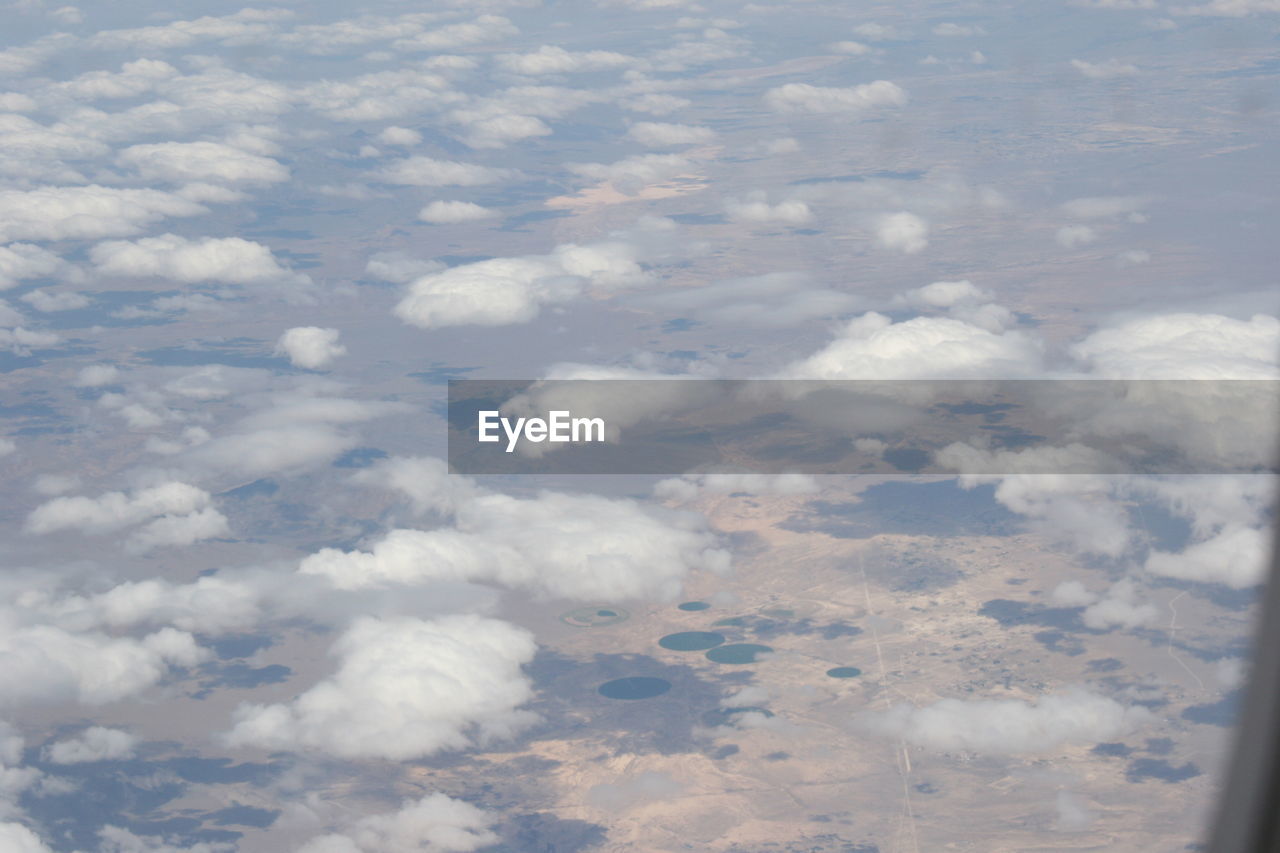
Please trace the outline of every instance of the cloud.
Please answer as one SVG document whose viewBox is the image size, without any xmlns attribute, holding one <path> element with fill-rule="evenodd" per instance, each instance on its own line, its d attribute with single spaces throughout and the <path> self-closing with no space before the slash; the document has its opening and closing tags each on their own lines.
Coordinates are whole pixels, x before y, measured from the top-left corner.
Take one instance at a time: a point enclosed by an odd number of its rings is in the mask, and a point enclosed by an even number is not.
<svg viewBox="0 0 1280 853">
<path fill-rule="evenodd" d="M 1096 816 L 1094 812 L 1088 808 L 1080 797 L 1068 791 L 1059 790 L 1055 798 L 1056 823 L 1055 828 L 1061 832 L 1081 832 L 1086 831 L 1092 826 Z"/>
<path fill-rule="evenodd" d="M 537 648 L 529 632 L 505 622 L 469 615 L 452 615 L 429 621 L 405 618 L 382 619 L 367 617 L 356 620 L 331 649 L 340 661 L 337 671 L 287 704 L 243 705 L 234 713 L 235 726 L 227 736 L 229 745 L 326 752 L 347 759 L 381 758 L 400 762 L 511 736 L 532 722 L 534 715 L 517 709 L 533 697 L 532 685 L 520 668 L 531 660 Z"/>
<path fill-rule="evenodd" d="M 1280 0 L 1212 0 L 1199 6 L 1183 7 L 1175 10 L 1178 14 L 1205 16 L 1226 17 L 1239 18 L 1252 16 L 1256 14 L 1280 13 Z"/>
<path fill-rule="evenodd" d="M 489 828 L 497 819 L 469 803 L 436 792 L 416 800 L 406 800 L 398 811 L 388 814 L 373 815 L 358 819 L 341 833 L 318 837 L 301 846 L 296 853 L 463 853 L 492 845 L 500 840 Z"/>
<path fill-rule="evenodd" d="M 519 33 L 518 29 L 507 17 L 485 14 L 467 22 L 452 24 L 432 30 L 418 33 L 410 37 L 396 39 L 392 44 L 395 49 L 406 52 L 450 50 L 502 39 Z"/>
<path fill-rule="evenodd" d="M 27 531 L 41 536 L 65 530 L 75 530 L 86 535 L 102 535 L 137 526 L 124 544 L 130 551 L 143 552 L 153 548 L 189 545 L 193 542 L 225 534 L 228 530 L 226 518 L 213 507 L 211 495 L 203 490 L 182 482 L 172 481 L 159 485 L 137 490 L 131 493 L 109 492 L 95 498 L 80 496 L 56 498 L 39 506 L 28 515 L 25 525 Z"/>
<path fill-rule="evenodd" d="M 80 370 L 74 383 L 78 387 L 99 387 L 111 384 L 117 381 L 120 375 L 119 371 L 115 366 L 109 365 L 96 364 L 87 366 Z"/>
<path fill-rule="evenodd" d="M 310 284 L 310 278 L 286 268 L 277 261 L 268 246 L 236 237 L 223 238 L 205 237 L 193 240 L 172 233 L 133 241 L 107 241 L 94 246 L 89 254 L 99 274 L 126 277 L 159 277 L 187 283 L 214 281 L 241 284 L 280 282 Z"/>
<path fill-rule="evenodd" d="M 936 751 L 996 754 L 1042 754 L 1055 752 L 1067 744 L 1082 745 L 1115 740 L 1130 734 L 1154 718 L 1144 707 L 1125 707 L 1114 700 L 1079 688 L 1043 696 L 1032 702 L 1015 699 L 985 699 L 965 700 L 946 698 L 922 707 L 902 704 L 884 712 L 866 712 L 858 719 L 861 725 L 873 734 L 903 739 L 911 744 Z"/>
<path fill-rule="evenodd" d="M 763 192 L 758 191 L 749 194 L 745 200 L 730 198 L 725 200 L 724 205 L 725 212 L 733 222 L 780 222 L 790 224 L 802 224 L 810 221 L 813 215 L 808 205 L 799 200 L 788 200 L 772 205 L 767 202 L 767 195 Z"/>
<path fill-rule="evenodd" d="M 420 144 L 423 139 L 422 134 L 412 129 L 394 126 L 389 126 L 381 131 L 377 137 L 378 141 L 385 145 L 404 146 L 412 146 Z"/>
<path fill-rule="evenodd" d="M 488 582 L 545 596 L 576 600 L 671 599 L 679 594 L 686 574 L 697 569 L 722 572 L 728 568 L 728 553 L 716 547 L 716 540 L 695 517 L 649 509 L 632 501 L 543 491 L 530 500 L 493 494 L 468 497 L 456 507 L 454 527 L 427 531 L 404 529 L 393 530 L 366 551 L 342 551 L 328 547 L 302 560 L 300 574 L 323 576 L 340 589 L 417 585 L 442 581 Z"/>
<path fill-rule="evenodd" d="M 190 667 L 208 659 L 208 652 L 198 647 L 190 634 L 166 628 L 138 639 L 114 637 L 93 633 L 74 633 L 49 625 L 32 625 L 0 632 L 0 676 L 8 687 L 0 699 L 0 704 L 11 707 L 33 704 L 49 704 L 73 701 L 91 705 L 98 705 L 117 701 L 151 687 L 167 674 L 171 666 Z"/>
<path fill-rule="evenodd" d="M 810 476 L 796 473 L 771 475 L 740 473 L 688 475 L 678 478 L 663 479 L 654 485 L 653 494 L 657 499 L 681 502 L 691 501 L 703 494 L 720 495 L 742 493 L 753 495 L 798 495 L 815 493 L 820 490 L 816 481 Z"/>
<path fill-rule="evenodd" d="M 276 344 L 276 353 L 287 355 L 294 366 L 310 369 L 323 367 L 347 352 L 346 347 L 338 343 L 340 333 L 337 329 L 308 326 L 290 328 L 283 333 Z"/>
<path fill-rule="evenodd" d="M 675 178 L 687 175 L 695 170 L 693 161 L 680 155 L 672 154 L 645 154 L 630 157 L 610 163 L 569 163 L 566 168 L 572 173 L 595 180 L 609 183 L 624 194 L 633 195 L 646 186 L 663 183 Z"/>
<path fill-rule="evenodd" d="M 51 293 L 45 290 L 34 290 L 23 295 L 21 299 L 40 312 L 54 312 L 84 308 L 91 304 L 89 298 L 80 293 L 70 292 Z"/>
<path fill-rule="evenodd" d="M 86 72 L 70 80 L 60 82 L 51 87 L 52 91 L 78 99 L 90 100 L 134 98 L 150 93 L 162 82 L 179 76 L 179 70 L 165 61 L 143 58 L 124 63 L 119 72 L 102 70 Z"/>
<path fill-rule="evenodd" d="M 1113 584 L 1099 600 L 1087 606 L 1082 615 L 1083 621 L 1087 627 L 1097 630 L 1105 630 L 1115 627 L 1130 629 L 1151 624 L 1158 618 L 1157 608 L 1151 603 L 1139 603 L 1137 587 L 1132 580 L 1126 579 Z"/>
<path fill-rule="evenodd" d="M 1076 59 L 1071 59 L 1070 63 L 1079 73 L 1088 78 L 1097 80 L 1136 75 L 1138 71 L 1138 67 L 1113 58 L 1099 63 L 1092 63 Z"/>
<path fill-rule="evenodd" d="M 408 497 L 416 514 L 432 512 L 453 516 L 462 505 L 482 493 L 471 478 L 450 474 L 444 460 L 432 457 L 391 457 L 379 461 L 354 476 L 353 481 L 361 484 L 392 489 Z"/>
<path fill-rule="evenodd" d="M 33 831 L 19 823 L 13 822 L 0 822 L 0 847 L 11 853 L 53 853 L 52 849 L 45 845 Z"/>
<path fill-rule="evenodd" d="M 787 113 L 855 113 L 878 107 L 901 106 L 907 102 L 907 93 L 900 87 L 889 81 L 879 80 L 872 83 L 845 88 L 819 87 L 802 83 L 792 83 L 769 89 L 764 96 L 766 105 L 777 111 Z"/>
<path fill-rule="evenodd" d="M 377 174 L 378 179 L 386 183 L 402 185 L 438 187 L 445 186 L 477 186 L 495 183 L 512 177 L 517 174 L 514 170 L 488 167 L 463 162 L 438 160 L 423 156 L 414 156 L 390 165 Z"/>
<path fill-rule="evenodd" d="M 522 54 L 506 54 L 495 57 L 495 61 L 503 70 L 513 73 L 527 75 L 536 75 L 596 71 L 624 67 L 634 63 L 634 58 L 620 53 L 598 50 L 571 52 L 558 46 L 544 45 L 535 52 Z"/>
<path fill-rule="evenodd" d="M 666 93 L 646 93 L 622 100 L 619 104 L 628 110 L 656 115 L 667 115 L 689 106 L 692 102 L 688 99 Z"/>
<path fill-rule="evenodd" d="M 292 17 L 294 13 L 283 9 L 258 9 L 246 8 L 232 14 L 223 16 L 206 16 L 195 19 L 174 21 L 163 25 L 100 31 L 85 41 L 90 47 L 105 49 L 169 49 L 186 48 L 204 41 L 210 41 L 231 45 L 259 43 L 276 32 L 274 22 Z"/>
<path fill-rule="evenodd" d="M 839 379 L 908 379 L 1013 378 L 1037 376 L 1041 361 L 1041 344 L 1017 329 L 995 332 L 954 318 L 918 317 L 897 323 L 882 314 L 871 312 L 851 320 L 833 341 L 814 355 L 793 363 L 781 371 L 780 378 Z"/>
<path fill-rule="evenodd" d="M 587 291 L 610 292 L 634 286 L 651 280 L 639 261 L 647 254 L 644 243 L 672 229 L 669 220 L 650 220 L 629 232 L 616 232 L 609 241 L 580 245 L 563 243 L 549 254 L 485 260 L 426 274 L 411 283 L 404 298 L 395 306 L 395 314 L 408 324 L 428 329 L 459 325 L 497 326 L 529 322 L 540 314 L 542 307 L 572 301 Z"/>
<path fill-rule="evenodd" d="M 0 246 L 0 290 L 8 289 L 27 279 L 49 277 L 59 273 L 66 267 L 65 262 L 55 254 L 35 245 L 26 243 L 14 243 L 7 246 Z"/>
<path fill-rule="evenodd" d="M 63 339 L 55 333 L 29 330 L 20 326 L 12 329 L 0 329 L 0 349 L 7 350 L 17 355 L 28 355 L 33 349 L 53 347 Z"/>
<path fill-rule="evenodd" d="M 110 188 L 97 185 L 74 187 L 45 187 L 29 190 L 0 190 L 0 241 L 88 239 L 129 236 L 165 218 L 192 216 L 208 212 L 202 205 L 173 194 L 151 189 Z"/>
<path fill-rule="evenodd" d="M 493 210 L 474 203 L 459 201 L 436 200 L 425 206 L 419 211 L 418 218 L 422 221 L 434 224 L 452 224 L 479 221 L 492 218 L 498 215 Z"/>
<path fill-rule="evenodd" d="M 663 147 L 675 145 L 702 145 L 711 143 L 716 138 L 716 134 L 708 128 L 689 125 L 655 122 L 637 122 L 628 129 L 628 137 L 644 145 L 651 147 Z"/>
<path fill-rule="evenodd" d="M 373 255 L 366 265 L 365 272 L 378 280 L 404 284 L 422 276 L 445 269 L 445 265 L 438 261 L 415 258 L 402 252 L 384 252 Z"/>
<path fill-rule="evenodd" d="M 289 169 L 277 161 L 224 143 L 203 141 L 186 143 L 172 142 L 134 145 L 121 151 L 115 160 L 119 165 L 133 169 L 143 180 L 169 182 L 181 184 L 200 181 L 252 184 L 271 184 L 287 181 L 290 176 Z"/>
<path fill-rule="evenodd" d="M 1093 228 L 1083 225 L 1070 225 L 1058 229 L 1055 235 L 1055 239 L 1060 246 L 1070 249 L 1097 241 L 1097 235 Z"/>
<path fill-rule="evenodd" d="M 928 246 L 929 223 L 920 216 L 904 211 L 879 217 L 876 223 L 876 239 L 881 247 L 906 254 L 916 254 Z"/>
<path fill-rule="evenodd" d="M 1271 537 L 1267 531 L 1237 523 L 1224 526 L 1222 530 L 1206 540 L 1191 544 L 1180 552 L 1152 551 L 1146 560 L 1145 568 L 1155 575 L 1205 583 L 1220 583 L 1235 589 L 1247 589 L 1265 582 L 1271 546 Z"/>
<path fill-rule="evenodd" d="M 1071 353 L 1099 377 L 1135 379 L 1275 379 L 1280 372 L 1280 319 L 1259 313 L 1246 321 L 1216 314 L 1174 313 L 1161 314 L 1129 320 L 1098 330 L 1071 347 Z"/>
<path fill-rule="evenodd" d="M 974 25 L 963 25 L 952 22 L 945 22 L 935 25 L 932 29 L 932 34 L 944 37 L 968 37 L 978 35 L 984 35 L 985 31 L 982 27 Z"/>
<path fill-rule="evenodd" d="M 134 756 L 139 739 L 125 731 L 97 726 L 93 726 L 84 730 L 75 738 L 56 742 L 45 748 L 45 760 L 55 764 L 70 764 L 127 759 Z"/>
<path fill-rule="evenodd" d="M 641 304 L 718 326 L 758 328 L 778 328 L 794 326 L 814 319 L 846 316 L 860 304 L 860 299 L 851 293 L 817 286 L 807 275 L 799 273 L 768 273 L 763 275 L 731 279 L 697 287 L 670 288 L 640 300 Z"/>
</svg>

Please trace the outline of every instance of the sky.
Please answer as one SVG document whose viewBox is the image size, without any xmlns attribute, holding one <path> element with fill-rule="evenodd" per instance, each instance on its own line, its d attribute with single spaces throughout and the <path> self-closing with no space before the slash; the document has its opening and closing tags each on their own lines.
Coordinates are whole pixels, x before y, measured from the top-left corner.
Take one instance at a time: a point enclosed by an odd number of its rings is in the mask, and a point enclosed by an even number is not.
<svg viewBox="0 0 1280 853">
<path fill-rule="evenodd" d="M 626 478 L 463 477 L 446 469 L 448 379 L 1276 379 L 1280 318 L 1270 238 L 1277 222 L 1277 0 L 1115 0 L 832 2 L 793 0 L 475 0 L 264 5 L 16 2 L 3 6 L 0 73 L 0 851 L 96 853 L 382 853 L 530 849 L 552 811 L 489 805 L 477 791 L 403 785 L 406 766 L 523 749 L 549 718 L 545 661 L 562 650 L 529 613 L 613 602 L 639 613 L 731 584 L 748 548 L 713 516 L 733 495 L 792 504 L 815 532 L 841 480 L 743 471 Z M 955 482 L 1093 574 L 1055 584 L 1045 598 L 1095 635 L 1143 636 L 1166 622 L 1170 588 L 1207 607 L 1234 600 L 1240 625 L 1265 573 L 1273 483 L 1263 476 L 1141 478 L 990 473 L 978 466 Z M 1027 695 L 940 695 L 848 715 L 849 730 L 927 753 L 1032 756 L 1111 742 L 1160 725 L 1160 711 L 1104 684 L 1067 682 Z M 686 781 L 639 771 L 590 788 L 591 830 L 562 849 L 597 849 L 627 808 L 673 796 Z M 1070 784 L 1043 798 L 1059 829 L 1091 832 L 1098 803 Z M 1240 686 L 1246 635 L 1214 661 L 1216 701 Z M 769 685 L 716 683 L 707 708 L 763 705 Z M 1129 508 L 1176 520 L 1182 535 L 1164 541 Z"/>
</svg>

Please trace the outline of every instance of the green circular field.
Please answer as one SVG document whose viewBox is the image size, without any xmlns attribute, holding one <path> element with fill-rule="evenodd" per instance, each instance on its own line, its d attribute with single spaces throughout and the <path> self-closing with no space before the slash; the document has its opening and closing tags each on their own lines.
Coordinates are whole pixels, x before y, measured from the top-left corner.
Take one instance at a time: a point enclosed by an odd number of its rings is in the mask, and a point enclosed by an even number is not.
<svg viewBox="0 0 1280 853">
<path fill-rule="evenodd" d="M 726 638 L 722 634 L 703 631 L 691 631 L 671 634 L 663 637 L 658 641 L 660 646 L 667 649 L 679 651 L 703 651 L 723 644 Z"/>
</svg>

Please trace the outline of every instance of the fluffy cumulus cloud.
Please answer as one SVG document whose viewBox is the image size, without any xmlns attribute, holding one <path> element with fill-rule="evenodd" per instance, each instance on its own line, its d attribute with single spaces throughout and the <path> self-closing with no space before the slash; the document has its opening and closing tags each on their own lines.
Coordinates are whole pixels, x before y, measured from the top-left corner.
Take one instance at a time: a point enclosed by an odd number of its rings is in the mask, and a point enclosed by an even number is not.
<svg viewBox="0 0 1280 853">
<path fill-rule="evenodd" d="M 267 282 L 309 282 L 306 276 L 291 271 L 279 263 L 267 246 L 238 237 L 190 239 L 171 234 L 131 241 L 108 241 L 94 246 L 89 253 L 97 271 L 103 275 L 126 277 L 159 277 L 187 283 L 211 281 L 244 284 Z"/>
<path fill-rule="evenodd" d="M 623 54 L 602 50 L 580 51 L 569 51 L 559 46 L 545 45 L 533 52 L 521 54 L 507 54 L 497 57 L 496 61 L 503 70 L 522 75 L 536 75 L 594 71 L 624 67 L 633 63 L 635 59 Z"/>
<path fill-rule="evenodd" d="M 45 748 L 45 760 L 55 764 L 70 764 L 127 759 L 133 757 L 139 738 L 125 731 L 98 726 L 91 726 L 73 738 L 56 742 Z"/>
<path fill-rule="evenodd" d="M 16 243 L 6 246 L 0 246 L 0 290 L 8 289 L 27 279 L 50 277 L 61 273 L 66 267 L 65 262 L 55 254 L 36 245 L 23 243 Z"/>
<path fill-rule="evenodd" d="M 537 650 L 531 634 L 509 623 L 470 615 L 453 615 L 434 620 L 361 618 L 337 640 L 332 651 L 340 659 L 337 671 L 287 704 L 242 706 L 235 714 L 235 725 L 227 737 L 230 744 L 275 749 L 316 750 L 351 759 L 378 758 L 403 761 L 511 736 L 532 721 L 533 715 L 519 708 L 533 697 L 532 685 L 521 669 Z"/>
<path fill-rule="evenodd" d="M 1053 754 L 1068 745 L 1086 745 L 1115 740 L 1130 734 L 1154 718 L 1145 708 L 1124 706 L 1113 699 L 1082 689 L 1075 690 L 1043 696 L 1032 702 L 1016 699 L 987 699 L 975 700 L 943 699 L 926 706 L 899 705 L 887 711 L 864 713 L 859 721 L 864 728 L 878 735 L 902 739 L 911 744 L 937 751 L 997 754 Z"/>
<path fill-rule="evenodd" d="M 0 633 L 0 676 L 9 687 L 0 699 L 0 704 L 10 707 L 71 701 L 94 705 L 117 701 L 153 686 L 174 667 L 191 667 L 207 659 L 209 654 L 197 645 L 192 635 L 168 627 L 138 639 L 93 633 L 76 633 L 50 625 L 29 625 Z"/>
<path fill-rule="evenodd" d="M 1087 365 L 1095 375 L 1108 378 L 1145 379 L 1275 379 L 1280 372 L 1280 321 L 1276 317 L 1259 314 L 1245 320 L 1214 314 L 1177 313 L 1142 317 L 1103 328 L 1074 345 L 1071 352 Z"/>
<path fill-rule="evenodd" d="M 652 253 L 647 248 L 656 236 L 669 232 L 673 224 L 666 220 L 644 222 L 632 232 L 618 232 L 610 240 L 582 245 L 570 244 L 559 245 L 549 254 L 493 259 L 466 264 L 422 276 L 410 284 L 405 295 L 395 308 L 395 314 L 407 323 L 427 329 L 459 325 L 495 326 L 529 322 L 537 317 L 543 307 L 572 301 L 588 291 L 610 293 L 650 281 L 650 276 L 640 262 Z"/>
<path fill-rule="evenodd" d="M 167 217 L 187 217 L 208 212 L 206 207 L 181 196 L 153 189 L 132 189 L 91 185 L 83 186 L 44 187 L 28 190 L 0 189 L 0 241 L 86 239 L 129 236 Z"/>
<path fill-rule="evenodd" d="M 301 561 L 301 574 L 325 576 L 337 588 L 354 589 L 451 581 L 489 582 L 546 596 L 580 600 L 671 599 L 677 596 L 691 570 L 726 571 L 729 558 L 696 516 L 660 513 L 629 500 L 613 500 L 597 496 L 543 492 L 533 499 L 520 499 L 498 494 L 470 495 L 455 507 L 454 527 L 431 530 L 395 529 L 366 551 L 322 550 Z"/>
<path fill-rule="evenodd" d="M 124 543 L 130 550 L 145 551 L 158 547 L 184 546 L 194 542 L 226 534 L 228 530 L 226 518 L 214 507 L 209 493 L 183 482 L 172 481 L 129 493 L 109 492 L 95 498 L 80 496 L 55 498 L 37 507 L 27 517 L 26 528 L 31 534 L 46 535 L 66 530 L 74 530 L 86 535 L 106 535 L 131 527 L 135 528 Z"/>
<path fill-rule="evenodd" d="M 223 143 L 203 141 L 186 143 L 173 142 L 135 145 L 124 149 L 117 157 L 117 164 L 133 170 L 144 180 L 182 184 L 200 181 L 252 184 L 269 184 L 287 181 L 290 175 L 288 169 L 276 160 Z"/>
<path fill-rule="evenodd" d="M 928 246 L 929 224 L 923 217 L 904 211 L 895 213 L 883 215 L 876 220 L 875 233 L 877 242 L 882 248 L 907 254 L 917 254 Z"/>
<path fill-rule="evenodd" d="M 693 161 L 684 156 L 673 154 L 645 154 L 626 158 L 610 163 L 579 163 L 569 164 L 568 169 L 575 174 L 598 181 L 608 183 L 624 194 L 634 195 L 647 186 L 664 183 L 678 177 L 691 175 L 696 169 Z"/>
<path fill-rule="evenodd" d="M 52 849 L 45 844 L 34 831 L 19 823 L 13 822 L 0 822 L 0 847 L 12 853 L 53 853 Z"/>
<path fill-rule="evenodd" d="M 872 83 L 849 87 L 821 87 L 803 83 L 792 83 L 770 89 L 764 95 L 766 105 L 775 110 L 786 113 L 859 113 L 873 108 L 904 105 L 908 100 L 906 91 L 890 81 L 879 80 Z"/>
<path fill-rule="evenodd" d="M 496 820 L 480 809 L 466 802 L 437 793 L 405 802 L 397 812 L 367 816 L 355 821 L 341 832 L 318 837 L 304 844 L 296 853 L 463 853 L 491 845 L 499 841 L 498 836 L 489 828 Z"/>
<path fill-rule="evenodd" d="M 726 213 L 731 220 L 737 222 L 754 222 L 761 223 L 778 222 L 788 224 L 802 224 L 812 220 L 812 212 L 807 204 L 798 200 L 785 200 L 776 204 L 769 204 L 765 192 L 752 192 L 743 200 L 730 198 L 725 201 L 724 208 Z"/>
<path fill-rule="evenodd" d="M 711 143 L 715 138 L 715 132 L 707 128 L 689 125 L 655 122 L 637 122 L 628 128 L 628 137 L 644 145 L 652 147 L 663 147 L 677 145 L 699 145 Z"/>
<path fill-rule="evenodd" d="M 418 218 L 422 221 L 434 224 L 452 224 L 481 221 L 493 218 L 497 215 L 493 210 L 471 202 L 438 200 L 432 202 L 425 206 L 419 211 Z"/>
<path fill-rule="evenodd" d="M 850 321 L 832 342 L 812 356 L 792 364 L 781 372 L 781 378 L 844 379 L 908 379 L 1019 378 L 1038 375 L 1042 357 L 1042 347 L 1039 341 L 1016 329 L 995 331 L 950 317 L 919 317 L 896 323 L 878 312 L 869 312 Z"/>
<path fill-rule="evenodd" d="M 287 355 L 294 366 L 312 369 L 324 367 L 347 352 L 346 347 L 338 343 L 340 333 L 337 329 L 308 326 L 290 328 L 283 333 L 276 344 L 276 353 Z"/>
</svg>

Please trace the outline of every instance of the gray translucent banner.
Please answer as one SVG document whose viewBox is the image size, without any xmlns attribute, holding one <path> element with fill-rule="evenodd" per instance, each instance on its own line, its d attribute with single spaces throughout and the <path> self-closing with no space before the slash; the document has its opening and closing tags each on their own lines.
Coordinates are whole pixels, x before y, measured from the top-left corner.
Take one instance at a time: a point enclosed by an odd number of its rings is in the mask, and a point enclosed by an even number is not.
<svg viewBox="0 0 1280 853">
<path fill-rule="evenodd" d="M 1208 474 L 1276 472 L 1280 382 L 1253 380 L 1072 380 L 914 381 L 664 380 L 456 380 L 449 382 L 449 465 L 460 474 L 675 474 L 718 472 L 837 474 Z"/>
</svg>

